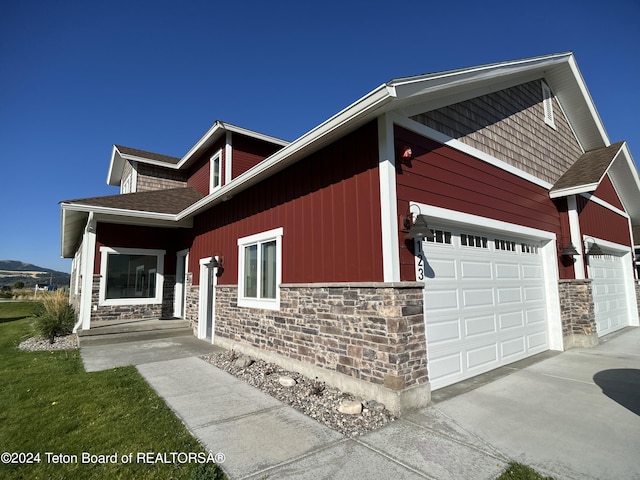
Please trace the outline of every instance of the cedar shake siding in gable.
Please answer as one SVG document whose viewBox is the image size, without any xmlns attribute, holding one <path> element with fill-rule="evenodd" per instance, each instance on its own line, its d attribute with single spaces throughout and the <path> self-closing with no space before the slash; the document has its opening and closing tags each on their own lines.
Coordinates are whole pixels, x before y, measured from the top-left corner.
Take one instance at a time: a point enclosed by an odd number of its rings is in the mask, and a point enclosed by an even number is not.
<svg viewBox="0 0 640 480">
<path fill-rule="evenodd" d="M 555 98 L 552 103 L 556 130 L 545 124 L 542 100 L 541 79 L 414 116 L 414 120 L 458 140 L 552 184 L 581 156 L 583 152 Z"/>
<path fill-rule="evenodd" d="M 395 127 L 396 151 L 403 146 L 410 146 L 414 156 L 409 164 L 397 164 L 397 178 L 398 217 L 403 217 L 412 201 L 556 233 L 560 236 L 561 229 L 557 206 L 549 197 L 547 190 L 501 169 L 488 164 L 471 156 L 399 127 Z M 405 242 L 405 233 L 401 231 L 399 235 L 401 274 L 401 281 L 415 281 L 415 258 Z"/>
<path fill-rule="evenodd" d="M 238 283 L 238 238 L 282 227 L 284 231 L 282 239 L 282 283 L 340 282 L 374 282 L 383 280 L 380 205 L 376 123 L 370 123 L 340 140 L 225 202 L 194 218 L 194 240 L 189 256 L 189 271 L 193 273 L 193 285 L 199 285 L 199 259 L 217 255 L 224 256 L 224 273 L 218 279 L 218 285 L 233 285 Z"/>
<path fill-rule="evenodd" d="M 167 189 L 178 188 L 187 186 L 185 173 L 180 171 L 160 167 L 139 162 L 137 169 L 138 170 L 136 191 L 140 192 Z"/>
</svg>

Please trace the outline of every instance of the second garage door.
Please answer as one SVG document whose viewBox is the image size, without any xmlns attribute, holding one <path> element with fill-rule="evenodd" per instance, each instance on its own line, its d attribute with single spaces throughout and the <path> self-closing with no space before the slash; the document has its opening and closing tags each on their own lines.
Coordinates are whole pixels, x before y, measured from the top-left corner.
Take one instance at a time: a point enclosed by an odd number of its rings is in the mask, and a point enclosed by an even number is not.
<svg viewBox="0 0 640 480">
<path fill-rule="evenodd" d="M 432 389 L 437 389 L 549 349 L 543 265 L 537 242 L 527 239 L 449 228 L 435 228 L 435 239 L 417 245 L 423 251 L 416 256 L 417 278 L 425 281 L 425 315 L 429 377 Z"/>
<path fill-rule="evenodd" d="M 628 326 L 630 317 L 627 306 L 627 298 L 624 268 L 621 257 L 611 254 L 589 256 L 589 274 L 593 281 L 592 287 L 593 292 L 595 316 L 598 336 L 602 336 Z"/>
</svg>

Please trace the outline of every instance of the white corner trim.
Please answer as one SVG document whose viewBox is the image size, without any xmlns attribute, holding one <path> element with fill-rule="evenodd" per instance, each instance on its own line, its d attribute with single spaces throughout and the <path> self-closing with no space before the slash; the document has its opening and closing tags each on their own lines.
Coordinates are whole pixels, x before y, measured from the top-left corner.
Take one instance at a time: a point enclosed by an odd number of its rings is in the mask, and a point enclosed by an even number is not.
<svg viewBox="0 0 640 480">
<path fill-rule="evenodd" d="M 575 279 L 585 279 L 584 256 L 579 220 L 579 215 L 577 209 L 577 200 L 575 195 L 571 195 L 567 197 L 567 204 L 570 235 L 570 240 L 578 252 L 578 255 L 574 256 L 574 275 Z M 567 245 L 563 245 L 564 248 Z"/>
<path fill-rule="evenodd" d="M 439 142 L 457 150 L 470 155 L 482 161 L 544 188 L 550 190 L 553 185 L 547 182 L 484 152 L 438 131 L 409 118 L 395 113 L 390 113 L 389 115 L 394 123 L 413 132 Z"/>
<path fill-rule="evenodd" d="M 225 155 L 225 173 L 224 184 L 226 185 L 232 181 L 232 166 L 233 146 L 232 133 L 228 130 L 226 134 Z"/>
<path fill-rule="evenodd" d="M 379 179 L 380 185 L 380 207 L 382 243 L 383 277 L 385 282 L 400 282 L 400 270 L 398 228 L 397 202 L 396 171 L 394 145 L 393 124 L 385 114 L 378 118 Z"/>
</svg>

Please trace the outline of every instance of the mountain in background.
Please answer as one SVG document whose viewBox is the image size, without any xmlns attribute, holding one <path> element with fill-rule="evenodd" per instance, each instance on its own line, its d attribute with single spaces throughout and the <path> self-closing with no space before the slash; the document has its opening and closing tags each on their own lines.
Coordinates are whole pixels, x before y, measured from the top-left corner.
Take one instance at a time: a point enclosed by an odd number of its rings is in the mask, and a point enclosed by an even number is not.
<svg viewBox="0 0 640 480">
<path fill-rule="evenodd" d="M 69 287 L 70 275 L 67 273 L 44 268 L 23 262 L 14 260 L 0 260 L 0 287 L 7 286 L 12 286 L 18 281 L 24 282 L 26 288 L 34 288 L 36 284 L 41 285 L 56 285 L 59 287 Z"/>
</svg>

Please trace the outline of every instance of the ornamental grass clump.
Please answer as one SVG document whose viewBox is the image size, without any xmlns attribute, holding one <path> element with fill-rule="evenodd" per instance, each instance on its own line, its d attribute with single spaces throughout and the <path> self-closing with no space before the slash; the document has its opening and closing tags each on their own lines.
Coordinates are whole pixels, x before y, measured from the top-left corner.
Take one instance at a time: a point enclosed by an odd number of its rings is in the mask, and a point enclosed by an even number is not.
<svg viewBox="0 0 640 480">
<path fill-rule="evenodd" d="M 45 338 L 48 338 L 51 344 L 55 342 L 55 337 L 63 336 L 71 334 L 76 320 L 76 316 L 75 312 L 69 303 L 68 297 L 63 290 L 59 290 L 52 294 L 45 296 L 42 301 L 42 307 L 39 312 L 35 314 L 35 327 L 38 334 Z"/>
</svg>

